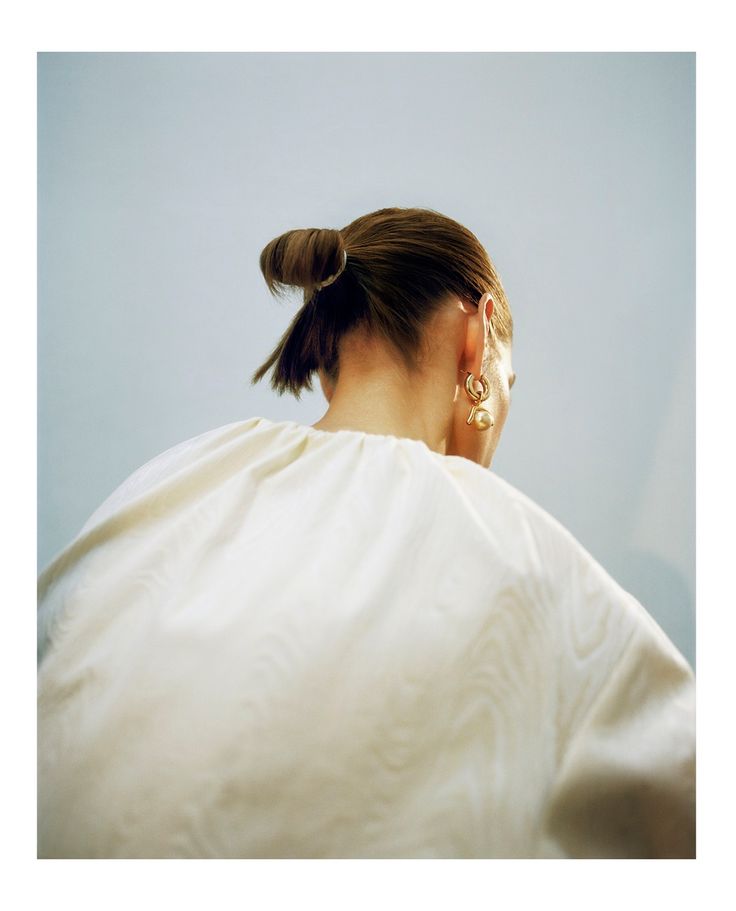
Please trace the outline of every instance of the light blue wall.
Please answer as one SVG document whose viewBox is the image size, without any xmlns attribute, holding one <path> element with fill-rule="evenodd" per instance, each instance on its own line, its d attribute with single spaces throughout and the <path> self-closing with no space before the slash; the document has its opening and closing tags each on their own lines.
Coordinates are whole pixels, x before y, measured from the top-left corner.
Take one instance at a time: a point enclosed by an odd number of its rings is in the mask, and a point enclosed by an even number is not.
<svg viewBox="0 0 736 911">
<path fill-rule="evenodd" d="M 389 205 L 434 207 L 468 225 L 486 246 L 499 268 L 516 322 L 514 406 L 493 469 L 553 513 L 626 588 L 636 594 L 694 665 L 694 251 L 695 59 L 693 54 L 475 54 L 166 54 L 41 54 L 39 64 L 39 567 L 72 538 L 95 507 L 134 469 L 169 446 L 206 430 L 255 415 L 312 423 L 325 411 L 319 390 L 301 400 L 275 397 L 266 382 L 251 388 L 248 377 L 276 342 L 299 304 L 271 300 L 257 266 L 260 250 L 271 238 L 293 227 L 340 227 L 360 214 Z"/>
</svg>

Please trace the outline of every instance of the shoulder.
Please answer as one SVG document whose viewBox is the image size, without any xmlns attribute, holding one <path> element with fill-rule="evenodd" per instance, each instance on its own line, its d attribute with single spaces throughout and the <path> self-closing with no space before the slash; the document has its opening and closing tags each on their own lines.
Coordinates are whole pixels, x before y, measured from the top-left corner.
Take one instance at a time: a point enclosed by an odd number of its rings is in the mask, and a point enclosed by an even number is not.
<svg viewBox="0 0 736 911">
<path fill-rule="evenodd" d="M 592 650 L 595 642 L 604 643 L 612 659 L 621 655 L 631 640 L 647 641 L 650 647 L 681 665 L 686 661 L 664 631 L 637 598 L 621 586 L 575 536 L 555 517 L 513 485 L 490 470 L 458 457 L 444 458 L 445 470 L 454 477 L 483 525 L 498 546 L 502 546 L 527 580 L 533 579 L 535 591 L 549 599 L 569 642 L 584 651 L 588 641 Z"/>
<path fill-rule="evenodd" d="M 174 478 L 179 479 L 194 466 L 202 464 L 203 460 L 211 459 L 216 460 L 233 440 L 239 439 L 251 425 L 252 420 L 231 423 L 214 428 L 185 439 L 161 451 L 128 474 L 94 510 L 74 537 L 48 563 L 39 577 L 39 586 L 43 591 L 77 553 L 82 540 L 131 505 L 136 503 Z"/>
<path fill-rule="evenodd" d="M 160 452 L 134 470 L 122 481 L 90 516 L 80 532 L 82 534 L 117 511 L 129 502 L 143 495 L 170 477 L 178 474 L 206 458 L 215 456 L 230 440 L 241 435 L 250 421 L 237 421 L 208 430 L 183 440 Z"/>
<path fill-rule="evenodd" d="M 543 571 L 559 570 L 573 562 L 585 563 L 594 560 L 581 544 L 563 524 L 527 495 L 491 470 L 486 469 L 467 459 L 454 457 L 442 457 L 443 470 L 453 478 L 459 491 L 495 540 L 509 547 L 515 543 L 520 551 L 532 559 L 536 568 Z"/>
</svg>

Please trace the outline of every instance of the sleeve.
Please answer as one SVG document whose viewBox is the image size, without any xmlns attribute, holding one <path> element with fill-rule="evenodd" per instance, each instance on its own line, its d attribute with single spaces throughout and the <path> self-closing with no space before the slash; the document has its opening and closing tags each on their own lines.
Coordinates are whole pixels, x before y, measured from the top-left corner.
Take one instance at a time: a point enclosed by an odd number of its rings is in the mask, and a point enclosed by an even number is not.
<svg viewBox="0 0 736 911">
<path fill-rule="evenodd" d="M 597 858 L 695 858 L 695 678 L 689 664 L 649 614 L 639 605 L 641 614 L 626 647 L 606 679 L 569 742 L 548 802 L 542 833 L 542 856 L 554 857 Z"/>
</svg>

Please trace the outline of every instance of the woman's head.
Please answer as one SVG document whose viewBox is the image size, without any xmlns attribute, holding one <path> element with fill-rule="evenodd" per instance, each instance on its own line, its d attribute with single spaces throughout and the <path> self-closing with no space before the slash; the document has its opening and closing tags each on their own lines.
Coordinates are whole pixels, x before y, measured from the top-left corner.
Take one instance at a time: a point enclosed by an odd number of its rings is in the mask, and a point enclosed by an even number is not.
<svg viewBox="0 0 736 911">
<path fill-rule="evenodd" d="M 280 394 L 289 391 L 299 399 L 302 388 L 312 389 L 312 375 L 319 370 L 334 384 L 339 378 L 341 341 L 350 330 L 361 329 L 369 336 L 384 342 L 411 376 L 418 368 L 427 340 L 427 328 L 449 299 L 458 299 L 473 308 L 487 291 L 493 299 L 490 330 L 493 338 L 510 348 L 513 330 L 512 317 L 501 282 L 486 251 L 472 232 L 452 219 L 427 208 L 384 208 L 360 217 L 341 229 L 299 229 L 286 232 L 266 245 L 260 257 L 260 266 L 270 291 L 278 295 L 295 286 L 304 290 L 304 303 L 267 360 L 253 374 L 252 383 L 259 382 L 272 366 L 271 386 Z M 337 279 L 319 290 L 319 283 L 338 272 Z"/>
</svg>

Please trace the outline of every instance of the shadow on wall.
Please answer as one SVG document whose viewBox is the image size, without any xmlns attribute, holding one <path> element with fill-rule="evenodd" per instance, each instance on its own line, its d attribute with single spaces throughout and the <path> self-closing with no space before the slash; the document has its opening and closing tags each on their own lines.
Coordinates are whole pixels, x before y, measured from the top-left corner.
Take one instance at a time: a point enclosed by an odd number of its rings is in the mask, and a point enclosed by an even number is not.
<svg viewBox="0 0 736 911">
<path fill-rule="evenodd" d="M 664 630 L 695 670 L 695 613 L 694 598 L 687 581 L 677 568 L 657 554 L 643 550 L 625 549 L 619 555 L 612 574 L 619 584 L 636 597 Z"/>
</svg>

